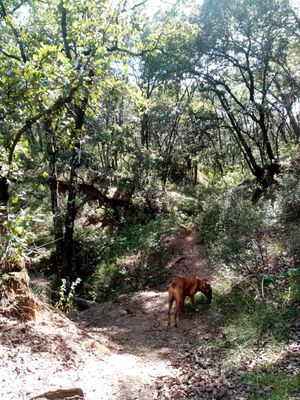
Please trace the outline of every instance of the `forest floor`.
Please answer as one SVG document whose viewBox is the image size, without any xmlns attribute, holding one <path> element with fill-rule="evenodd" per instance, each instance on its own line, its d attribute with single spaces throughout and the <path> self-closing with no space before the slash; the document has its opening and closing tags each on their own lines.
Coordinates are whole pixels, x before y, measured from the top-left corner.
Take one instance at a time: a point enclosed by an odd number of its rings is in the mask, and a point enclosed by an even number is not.
<svg viewBox="0 0 300 400">
<path fill-rule="evenodd" d="M 85 311 L 79 313 L 71 320 L 58 314 L 50 313 L 34 323 L 22 323 L 0 317 L 0 398 L 6 400 L 30 399 L 45 392 L 76 387 L 81 388 L 87 400 L 132 400 L 169 399 L 173 400 L 188 399 L 249 399 L 249 388 L 242 383 L 242 378 L 255 368 L 260 356 L 244 359 L 240 366 L 229 370 L 223 369 L 222 362 L 226 356 L 226 340 L 220 329 L 224 318 L 216 312 L 210 313 L 209 307 L 204 305 L 197 313 L 189 311 L 180 318 L 178 328 L 167 326 L 167 289 L 170 282 L 163 282 L 160 287 L 119 296 L 116 300 L 96 305 Z M 193 274 L 213 280 L 201 253 L 199 233 L 183 229 L 178 234 L 168 238 L 168 245 L 172 247 L 172 256 L 167 266 L 170 279 L 181 274 Z M 299 335 L 295 328 L 291 333 L 291 338 L 286 346 L 278 351 L 273 360 L 278 371 L 287 369 L 287 360 L 292 375 L 299 371 Z M 196 350 L 198 343 L 205 343 L 204 350 Z M 266 394 L 271 386 L 259 389 Z M 215 345 L 222 342 L 222 346 Z M 253 398 L 266 398 L 262 396 Z"/>
</svg>

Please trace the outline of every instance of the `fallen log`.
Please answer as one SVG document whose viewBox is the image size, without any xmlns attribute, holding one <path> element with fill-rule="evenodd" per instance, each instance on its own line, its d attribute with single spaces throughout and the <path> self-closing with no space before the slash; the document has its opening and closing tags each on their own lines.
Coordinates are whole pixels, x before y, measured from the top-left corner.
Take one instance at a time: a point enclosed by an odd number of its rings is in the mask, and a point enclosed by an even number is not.
<svg viewBox="0 0 300 400">
<path fill-rule="evenodd" d="M 60 389 L 53 391 L 49 391 L 39 395 L 33 397 L 29 400 L 43 399 L 54 400 L 84 400 L 84 394 L 81 388 L 72 388 L 70 389 Z"/>
</svg>

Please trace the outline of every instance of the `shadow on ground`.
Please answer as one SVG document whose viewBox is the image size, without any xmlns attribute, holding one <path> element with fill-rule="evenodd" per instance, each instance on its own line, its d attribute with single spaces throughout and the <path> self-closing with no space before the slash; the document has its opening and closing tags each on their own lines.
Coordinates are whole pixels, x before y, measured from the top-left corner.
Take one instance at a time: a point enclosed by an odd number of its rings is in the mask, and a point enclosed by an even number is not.
<svg viewBox="0 0 300 400">
<path fill-rule="evenodd" d="M 167 326 L 167 292 L 143 291 L 121 296 L 116 300 L 95 306 L 89 310 L 80 313 L 78 323 L 80 327 L 83 324 L 85 330 L 92 335 L 103 334 L 109 337 L 112 342 L 118 347 L 120 352 L 134 354 L 139 356 L 151 353 L 157 357 L 162 358 L 171 358 L 179 352 L 183 352 L 187 349 L 191 348 L 198 338 L 208 333 L 210 328 L 206 320 L 206 316 L 210 311 L 202 301 L 198 302 L 199 312 L 194 312 L 187 306 L 185 311 L 181 317 L 177 328 Z"/>
</svg>

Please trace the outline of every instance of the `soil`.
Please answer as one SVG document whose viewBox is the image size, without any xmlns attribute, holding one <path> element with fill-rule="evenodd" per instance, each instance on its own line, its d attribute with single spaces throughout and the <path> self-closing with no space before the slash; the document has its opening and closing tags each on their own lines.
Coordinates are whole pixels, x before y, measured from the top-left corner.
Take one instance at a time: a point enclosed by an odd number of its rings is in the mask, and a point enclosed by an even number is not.
<svg viewBox="0 0 300 400">
<path fill-rule="evenodd" d="M 116 300 L 96 305 L 73 316 L 71 320 L 61 315 L 50 312 L 43 315 L 40 320 L 34 323 L 21 323 L 1 316 L 0 321 L 0 398 L 6 400 L 30 399 L 45 392 L 75 387 L 82 388 L 86 400 L 95 400 L 206 399 L 247 399 L 243 386 L 237 393 L 233 387 L 229 377 L 220 372 L 219 361 L 220 354 L 217 350 L 212 354 L 195 354 L 195 344 L 200 341 L 207 341 L 208 345 L 221 338 L 221 334 L 218 329 L 218 316 L 212 316 L 205 306 L 197 312 L 188 312 L 181 317 L 178 328 L 167 326 L 167 289 L 170 282 L 165 282 L 158 289 L 148 288 L 146 290 L 120 296 Z M 176 276 L 182 274 L 191 274 L 213 279 L 201 253 L 200 238 L 199 233 L 183 228 L 178 234 L 168 238 L 167 243 L 172 249 L 172 257 L 167 267 L 170 281 Z M 299 352 L 299 347 L 290 351 Z"/>
</svg>

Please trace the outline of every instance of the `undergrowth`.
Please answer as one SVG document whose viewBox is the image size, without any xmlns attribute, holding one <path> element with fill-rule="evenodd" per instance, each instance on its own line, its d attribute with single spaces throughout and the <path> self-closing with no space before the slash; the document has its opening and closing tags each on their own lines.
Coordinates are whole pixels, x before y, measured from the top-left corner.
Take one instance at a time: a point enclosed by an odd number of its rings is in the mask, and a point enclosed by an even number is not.
<svg viewBox="0 0 300 400">
<path fill-rule="evenodd" d="M 222 192 L 212 191 L 207 199 L 204 213 L 198 217 L 198 223 L 203 234 L 203 246 L 206 251 L 208 261 L 214 268 L 216 275 L 213 287 L 212 316 L 220 320 L 220 337 L 212 345 L 212 350 L 222 352 L 221 366 L 224 371 L 248 370 L 243 382 L 249 385 L 251 399 L 284 399 L 291 395 L 299 383 L 299 378 L 279 369 L 276 363 L 284 354 L 291 329 L 296 324 L 299 313 L 300 289 L 300 255 L 299 238 L 300 226 L 299 221 L 300 187 L 298 174 L 289 174 L 279 178 L 276 184 L 265 193 L 264 200 L 254 205 L 239 187 Z M 208 344 L 204 342 L 197 344 L 202 348 Z"/>
<path fill-rule="evenodd" d="M 113 298 L 119 294 L 141 289 L 149 285 L 153 287 L 160 283 L 165 277 L 165 267 L 168 256 L 168 252 L 164 243 L 165 236 L 179 228 L 176 219 L 170 218 L 159 218 L 144 225 L 135 225 L 128 223 L 124 225 L 112 240 L 104 258 L 97 265 L 96 270 L 89 282 L 93 287 L 90 293 L 93 299 L 100 301 Z"/>
<path fill-rule="evenodd" d="M 245 279 L 238 277 L 230 270 L 221 270 L 215 279 L 212 304 L 209 309 L 210 318 L 218 320 L 217 326 L 219 331 L 217 338 L 210 342 L 204 340 L 197 343 L 198 350 L 208 350 L 216 353 L 220 352 L 220 367 L 224 372 L 233 374 L 237 383 L 247 385 L 248 389 L 249 399 L 271 399 L 275 400 L 288 399 L 299 387 L 299 375 L 295 376 L 287 370 L 280 370 L 277 365 L 278 361 L 283 360 L 286 355 L 286 346 L 291 330 L 297 322 L 299 313 L 298 303 L 295 299 L 295 295 L 291 295 L 292 280 L 280 282 L 281 286 L 277 288 L 275 284 L 267 289 L 265 298 L 260 298 L 257 286 L 257 280 L 253 277 Z M 202 313 L 207 313 L 201 296 L 202 308 Z M 295 270 L 292 274 L 295 283 Z"/>
<path fill-rule="evenodd" d="M 283 372 L 275 372 L 271 370 L 267 371 L 263 371 L 259 370 L 257 371 L 251 372 L 245 376 L 244 381 L 250 389 L 249 400 L 284 400 L 295 399 L 299 398 L 300 379 L 300 375 L 292 376 L 287 374 Z M 263 387 L 267 389 L 267 393 L 263 393 L 260 389 Z"/>
</svg>

